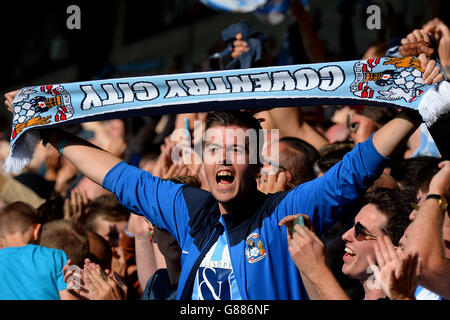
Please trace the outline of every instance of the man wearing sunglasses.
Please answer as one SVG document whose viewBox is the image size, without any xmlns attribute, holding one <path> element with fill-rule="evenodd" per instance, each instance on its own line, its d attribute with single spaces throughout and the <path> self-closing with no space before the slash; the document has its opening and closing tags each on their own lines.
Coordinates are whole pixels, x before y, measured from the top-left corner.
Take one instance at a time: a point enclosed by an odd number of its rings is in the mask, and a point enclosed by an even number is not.
<svg viewBox="0 0 450 320">
<path fill-rule="evenodd" d="M 375 250 L 376 239 L 387 235 L 396 246 L 409 222 L 408 218 L 411 208 L 409 194 L 402 191 L 383 188 L 379 188 L 374 191 L 367 193 L 363 202 L 364 204 L 355 217 L 353 226 L 341 236 L 346 245 L 343 260 L 342 272 L 349 277 L 360 281 L 364 289 L 365 295 L 364 300 L 374 300 L 387 297 L 380 286 L 376 284 L 374 275 L 369 265 L 367 257 L 372 257 L 376 262 Z M 292 237 L 288 232 L 289 251 L 304 280 L 309 296 L 313 299 L 349 299 L 334 277 L 327 265 L 323 243 L 312 231 L 305 227 L 297 226 Z M 284 223 L 293 219 L 294 215 L 284 219 Z"/>
<path fill-rule="evenodd" d="M 366 205 L 364 205 L 354 219 L 355 223 L 353 227 L 343 234 L 342 238 L 346 244 L 343 260 L 342 272 L 349 277 L 357 279 L 362 283 L 365 293 L 365 299 L 369 300 L 383 298 L 385 295 L 381 288 L 374 286 L 373 277 L 367 260 L 367 256 L 375 257 L 375 248 L 376 239 L 381 237 L 387 235 L 396 246 L 409 223 L 408 218 L 411 208 L 409 195 L 405 193 L 388 189 L 380 188 L 375 191 L 366 195 Z"/>
</svg>

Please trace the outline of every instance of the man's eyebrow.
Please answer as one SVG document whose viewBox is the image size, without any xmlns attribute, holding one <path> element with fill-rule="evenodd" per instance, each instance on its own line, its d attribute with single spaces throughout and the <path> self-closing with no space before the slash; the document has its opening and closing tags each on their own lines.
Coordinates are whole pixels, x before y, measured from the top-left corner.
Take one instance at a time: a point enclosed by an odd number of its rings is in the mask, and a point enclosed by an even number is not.
<svg viewBox="0 0 450 320">
<path fill-rule="evenodd" d="M 355 226 L 358 222 L 361 228 L 362 229 L 366 231 L 368 231 L 367 229 L 361 222 L 353 220 L 352 222 L 352 226 L 355 227 Z"/>
<path fill-rule="evenodd" d="M 211 146 L 222 147 L 222 145 L 214 142 L 210 142 L 212 143 L 206 143 L 206 146 L 210 147 Z"/>
</svg>

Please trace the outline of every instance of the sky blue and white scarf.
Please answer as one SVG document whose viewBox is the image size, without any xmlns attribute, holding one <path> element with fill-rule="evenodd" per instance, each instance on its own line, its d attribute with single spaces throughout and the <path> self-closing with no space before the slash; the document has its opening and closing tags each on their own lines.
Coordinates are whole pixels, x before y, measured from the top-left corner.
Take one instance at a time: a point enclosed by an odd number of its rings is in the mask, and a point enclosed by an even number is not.
<svg viewBox="0 0 450 320">
<path fill-rule="evenodd" d="M 435 122 L 439 116 L 448 110 L 450 98 L 449 84 L 445 81 L 437 85 L 424 85 L 422 77 L 422 70 L 419 60 L 413 57 L 399 57 L 352 61 L 231 70 L 141 77 L 123 78 L 45 85 L 20 89 L 13 102 L 13 120 L 11 138 L 11 152 L 4 166 L 6 172 L 17 173 L 31 161 L 36 146 L 40 139 L 38 131 L 33 129 L 53 127 L 68 124 L 117 118 L 143 116 L 155 114 L 165 114 L 199 112 L 218 110 L 262 108 L 290 106 L 333 105 L 369 105 L 408 108 L 417 109 L 428 126 Z"/>
</svg>

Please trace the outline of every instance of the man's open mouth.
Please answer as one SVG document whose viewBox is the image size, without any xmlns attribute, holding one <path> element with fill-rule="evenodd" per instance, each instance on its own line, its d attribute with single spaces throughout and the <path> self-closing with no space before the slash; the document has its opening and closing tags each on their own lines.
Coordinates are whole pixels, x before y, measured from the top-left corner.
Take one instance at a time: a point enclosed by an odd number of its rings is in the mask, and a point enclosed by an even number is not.
<svg viewBox="0 0 450 320">
<path fill-rule="evenodd" d="M 346 253 L 345 255 L 355 256 L 356 254 L 354 251 L 347 247 L 346 246 L 344 250 Z"/>
<path fill-rule="evenodd" d="M 220 170 L 216 175 L 216 181 L 219 186 L 226 186 L 232 184 L 235 178 L 232 172 L 228 170 Z"/>
</svg>

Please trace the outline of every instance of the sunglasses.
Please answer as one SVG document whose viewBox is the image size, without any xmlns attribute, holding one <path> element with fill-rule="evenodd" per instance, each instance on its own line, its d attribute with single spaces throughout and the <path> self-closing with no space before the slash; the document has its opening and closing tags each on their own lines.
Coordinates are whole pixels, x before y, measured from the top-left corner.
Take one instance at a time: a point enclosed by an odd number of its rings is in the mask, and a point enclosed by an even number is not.
<svg viewBox="0 0 450 320">
<path fill-rule="evenodd" d="M 420 207 L 417 203 L 413 202 L 410 203 L 410 204 L 413 209 L 417 211 L 419 211 Z"/>
<path fill-rule="evenodd" d="M 359 223 L 361 222 L 357 222 L 354 226 L 355 234 L 354 232 L 355 239 L 359 241 L 368 240 L 376 240 L 377 238 L 377 237 L 366 232 L 364 227 Z M 370 237 L 372 238 L 367 238 Z"/>
</svg>

